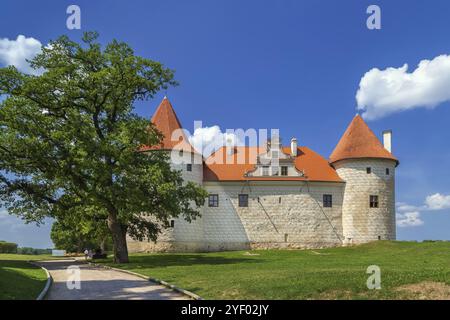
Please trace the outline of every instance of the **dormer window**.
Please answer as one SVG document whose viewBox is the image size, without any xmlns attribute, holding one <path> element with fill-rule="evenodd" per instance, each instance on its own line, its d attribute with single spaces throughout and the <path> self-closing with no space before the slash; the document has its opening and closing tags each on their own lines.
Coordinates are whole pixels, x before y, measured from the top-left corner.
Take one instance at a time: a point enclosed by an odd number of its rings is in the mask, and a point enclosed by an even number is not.
<svg viewBox="0 0 450 320">
<path fill-rule="evenodd" d="M 268 140 L 266 152 L 257 155 L 257 160 L 254 169 L 246 173 L 246 177 L 271 177 L 275 180 L 279 179 L 282 180 L 286 177 L 303 177 L 304 175 L 303 171 L 298 169 L 295 165 L 295 157 L 293 157 L 289 154 L 284 152 L 282 147 L 280 137 L 273 137 L 272 140 Z M 278 178 L 283 175 L 283 178 Z"/>
</svg>

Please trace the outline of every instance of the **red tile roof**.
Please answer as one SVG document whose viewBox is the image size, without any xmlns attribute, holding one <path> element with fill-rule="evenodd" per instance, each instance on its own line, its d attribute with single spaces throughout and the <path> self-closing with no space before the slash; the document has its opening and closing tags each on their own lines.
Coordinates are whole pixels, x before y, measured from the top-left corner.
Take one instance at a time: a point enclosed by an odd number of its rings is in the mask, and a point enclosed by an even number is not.
<svg viewBox="0 0 450 320">
<path fill-rule="evenodd" d="M 332 153 L 330 157 L 330 162 L 333 163 L 344 159 L 367 158 L 377 158 L 395 160 L 398 164 L 398 160 L 390 152 L 385 149 L 379 140 L 364 121 L 360 115 L 356 115 L 350 124 L 342 137 Z"/>
<path fill-rule="evenodd" d="M 257 181 L 267 180 L 274 181 L 306 181 L 342 182 L 335 170 L 331 166 L 326 159 L 310 149 L 306 147 L 298 147 L 298 156 L 294 159 L 297 170 L 304 171 L 306 177 L 287 177 L 283 176 L 267 177 L 245 177 L 245 173 L 251 171 L 255 168 L 256 159 L 257 155 L 266 152 L 266 149 L 262 147 L 234 147 L 234 152 L 231 156 L 226 152 L 226 147 L 222 147 L 205 160 L 203 175 L 203 181 L 248 181 L 246 180 Z M 290 154 L 290 147 L 283 147 L 283 152 Z M 210 163 L 214 159 L 220 159 L 222 163 Z M 239 162 L 242 158 L 243 163 Z"/>
<path fill-rule="evenodd" d="M 153 150 L 158 149 L 163 150 L 182 149 L 185 151 L 195 152 L 195 150 L 190 143 L 184 132 L 180 131 L 179 139 L 175 141 L 172 141 L 172 135 L 175 130 L 182 130 L 181 124 L 170 102 L 167 97 L 164 97 L 154 114 L 151 121 L 155 126 L 164 136 L 160 144 L 160 145 L 151 147 L 147 146 L 142 147 L 140 151 Z"/>
</svg>

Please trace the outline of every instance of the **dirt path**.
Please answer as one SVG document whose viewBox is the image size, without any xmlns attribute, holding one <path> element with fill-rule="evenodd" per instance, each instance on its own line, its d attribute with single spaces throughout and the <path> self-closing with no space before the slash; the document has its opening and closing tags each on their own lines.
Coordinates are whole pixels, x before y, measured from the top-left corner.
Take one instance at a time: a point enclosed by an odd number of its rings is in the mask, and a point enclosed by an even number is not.
<svg viewBox="0 0 450 320">
<path fill-rule="evenodd" d="M 168 300 L 187 299 L 187 297 L 171 290 L 161 285 L 153 283 L 141 278 L 118 271 L 100 268 L 71 260 L 56 260 L 52 261 L 42 261 L 38 263 L 47 269 L 53 278 L 53 283 L 46 298 L 47 300 L 128 300 L 132 299 L 141 300 Z M 71 280 L 75 280 L 77 275 L 77 268 L 79 268 L 80 288 L 76 288 L 75 283 Z"/>
</svg>

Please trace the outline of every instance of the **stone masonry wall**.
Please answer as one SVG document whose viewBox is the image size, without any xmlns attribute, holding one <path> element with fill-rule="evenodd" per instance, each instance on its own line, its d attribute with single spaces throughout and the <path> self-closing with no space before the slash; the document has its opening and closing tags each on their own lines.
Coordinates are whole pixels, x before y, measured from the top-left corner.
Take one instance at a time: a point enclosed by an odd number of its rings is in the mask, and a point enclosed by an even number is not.
<svg viewBox="0 0 450 320">
<path fill-rule="evenodd" d="M 391 160 L 375 159 L 357 159 L 353 160 L 344 160 L 333 164 L 342 179 L 346 181 L 342 212 L 343 224 L 343 232 L 345 239 L 345 243 L 360 243 L 377 240 L 395 240 L 396 236 L 395 215 L 395 162 Z M 370 195 L 377 195 L 379 199 L 379 208 L 370 208 L 369 203 L 369 199 Z M 371 173 L 367 174 L 367 167 L 371 167 Z M 389 168 L 389 175 L 385 172 Z"/>
<path fill-rule="evenodd" d="M 208 250 L 242 248 L 314 248 L 332 246 L 342 243 L 341 209 L 343 197 L 343 183 L 309 183 L 309 191 L 306 182 L 260 182 L 249 185 L 245 183 L 206 183 L 205 186 L 208 191 L 219 195 L 219 207 L 204 207 L 204 222 L 205 242 Z M 249 194 L 248 207 L 238 207 L 238 194 Z M 333 198 L 333 208 L 323 208 L 323 194 L 331 194 Z"/>
</svg>

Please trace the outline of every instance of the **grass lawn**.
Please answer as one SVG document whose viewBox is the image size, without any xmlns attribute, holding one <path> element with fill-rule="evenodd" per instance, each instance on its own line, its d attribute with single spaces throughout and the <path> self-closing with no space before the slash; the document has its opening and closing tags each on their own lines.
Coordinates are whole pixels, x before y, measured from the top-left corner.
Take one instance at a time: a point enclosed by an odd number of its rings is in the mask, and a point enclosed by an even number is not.
<svg viewBox="0 0 450 320">
<path fill-rule="evenodd" d="M 0 300 L 36 299 L 39 294 L 45 286 L 46 280 L 47 280 L 46 273 L 40 268 L 27 263 L 28 260 L 38 260 L 49 259 L 52 257 L 48 255 L 29 255 L 7 254 L 0 254 Z"/>
<path fill-rule="evenodd" d="M 109 260 L 100 261 L 106 264 L 140 273 L 152 277 L 161 279 L 193 292 L 207 299 L 400 299 L 417 298 L 450 299 L 450 242 L 430 242 L 423 243 L 379 241 L 364 245 L 316 250 L 268 250 L 209 253 L 159 254 L 135 254 L 131 255 L 129 264 L 115 265 Z M 368 290 L 366 284 L 369 275 L 366 271 L 369 265 L 378 265 L 381 269 L 381 290 Z"/>
</svg>

